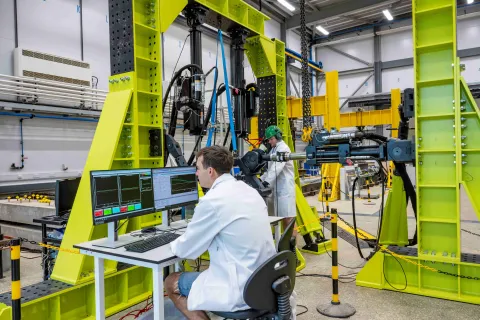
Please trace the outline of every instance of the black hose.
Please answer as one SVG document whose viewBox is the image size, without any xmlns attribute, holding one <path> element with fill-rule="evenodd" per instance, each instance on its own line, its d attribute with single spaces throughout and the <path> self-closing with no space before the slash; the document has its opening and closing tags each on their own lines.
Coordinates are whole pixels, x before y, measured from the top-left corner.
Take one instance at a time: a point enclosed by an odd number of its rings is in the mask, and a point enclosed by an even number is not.
<svg viewBox="0 0 480 320">
<path fill-rule="evenodd" d="M 355 190 L 356 184 L 359 178 L 360 177 L 356 177 L 354 180 L 352 188 L 352 210 L 353 222 L 354 226 L 356 243 L 357 245 L 357 249 L 361 258 L 364 259 L 365 259 L 362 252 L 360 248 L 357 230 L 356 220 L 355 205 Z"/>
<path fill-rule="evenodd" d="M 394 162 L 395 168 L 395 169 L 399 175 L 402 179 L 406 193 L 411 202 L 414 214 L 416 221 L 418 220 L 417 215 L 417 211 L 416 192 L 414 187 L 410 179 L 406 170 L 406 165 L 403 163 L 398 163 Z M 417 244 L 417 227 L 414 234 L 413 239 L 409 240 L 409 246 L 413 246 Z"/>
<path fill-rule="evenodd" d="M 388 140 L 388 138 L 384 136 L 374 133 L 364 133 L 364 138 L 369 139 L 374 139 L 379 140 L 383 142 L 387 142 Z"/>
<path fill-rule="evenodd" d="M 380 175 L 382 182 L 382 191 L 381 204 L 379 221 L 379 225 L 377 235 L 377 239 L 376 248 L 378 251 L 378 249 L 380 242 L 382 227 L 384 211 L 384 207 L 385 187 L 385 182 L 386 176 L 382 176 L 382 174 L 380 174 Z"/>
<path fill-rule="evenodd" d="M 193 69 L 194 68 L 198 69 L 199 72 L 203 74 L 203 70 L 199 65 L 195 64 L 188 64 L 179 69 L 174 75 L 169 84 L 165 93 L 164 98 L 162 102 L 162 113 L 165 111 L 166 103 L 168 99 L 170 92 L 171 89 L 176 80 L 181 74 L 184 70 L 192 68 Z"/>
<path fill-rule="evenodd" d="M 230 133 L 230 130 L 227 130 L 226 133 L 223 143 L 223 147 L 225 147 Z"/>
<path fill-rule="evenodd" d="M 206 114 L 204 123 L 202 127 L 201 133 L 197 138 L 194 147 L 187 163 L 188 166 L 191 166 L 195 157 L 195 150 L 197 149 L 203 138 L 202 134 L 207 127 L 210 121 L 213 105 L 213 97 L 214 95 L 212 94 L 208 109 Z M 217 90 L 216 102 L 218 102 L 218 97 L 222 94 L 224 93 L 226 88 L 224 84 L 220 84 L 220 85 Z M 217 76 L 218 78 L 218 74 L 217 72 Z M 215 79 L 214 82 L 216 82 Z"/>
</svg>

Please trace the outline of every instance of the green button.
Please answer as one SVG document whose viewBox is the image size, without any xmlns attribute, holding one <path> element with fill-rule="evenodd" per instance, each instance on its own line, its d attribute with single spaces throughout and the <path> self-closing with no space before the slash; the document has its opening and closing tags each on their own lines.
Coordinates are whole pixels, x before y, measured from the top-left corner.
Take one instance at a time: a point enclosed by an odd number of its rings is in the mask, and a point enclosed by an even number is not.
<svg viewBox="0 0 480 320">
<path fill-rule="evenodd" d="M 110 208 L 108 209 L 104 209 L 104 215 L 106 216 L 107 215 L 111 215 L 112 213 L 112 209 Z"/>
<path fill-rule="evenodd" d="M 135 207 L 134 205 L 128 205 L 128 211 L 132 211 L 136 208 Z"/>
</svg>

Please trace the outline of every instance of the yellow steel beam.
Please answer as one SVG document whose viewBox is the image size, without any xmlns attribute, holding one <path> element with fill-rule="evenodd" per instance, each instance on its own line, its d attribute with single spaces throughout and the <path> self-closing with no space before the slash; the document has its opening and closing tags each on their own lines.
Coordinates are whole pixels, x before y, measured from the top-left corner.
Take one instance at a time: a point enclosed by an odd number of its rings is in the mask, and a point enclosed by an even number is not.
<svg viewBox="0 0 480 320">
<path fill-rule="evenodd" d="M 361 111 L 346 113 L 339 113 L 338 102 L 338 86 L 335 86 L 334 73 L 326 72 L 327 80 L 327 96 L 316 96 L 311 98 L 312 116 L 322 116 L 326 117 L 325 122 L 325 128 L 330 129 L 334 127 L 337 129 L 348 127 L 387 125 L 392 125 L 392 137 L 398 137 L 397 127 L 400 119 L 399 118 L 398 107 L 401 103 L 401 94 L 400 89 L 392 89 L 391 94 L 392 108 L 383 110 L 369 111 Z M 287 110 L 289 118 L 300 118 L 303 116 L 302 103 L 302 98 L 287 98 Z M 331 75 L 333 84 L 329 85 L 328 76 Z M 339 117 L 339 125 L 336 125 L 337 121 L 337 117 Z M 329 88 L 333 91 L 329 94 Z"/>
</svg>

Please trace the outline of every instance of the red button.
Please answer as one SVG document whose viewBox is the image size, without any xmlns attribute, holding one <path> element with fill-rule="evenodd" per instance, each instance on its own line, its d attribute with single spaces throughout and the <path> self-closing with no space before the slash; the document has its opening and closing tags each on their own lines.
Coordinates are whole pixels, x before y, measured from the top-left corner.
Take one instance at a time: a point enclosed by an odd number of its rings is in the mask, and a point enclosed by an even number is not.
<svg viewBox="0 0 480 320">
<path fill-rule="evenodd" d="M 128 211 L 128 207 L 126 206 L 122 207 L 121 206 L 120 211 L 123 212 L 121 213 L 126 212 Z"/>
<path fill-rule="evenodd" d="M 103 210 L 96 210 L 94 214 L 96 218 L 97 217 L 103 216 Z"/>
</svg>

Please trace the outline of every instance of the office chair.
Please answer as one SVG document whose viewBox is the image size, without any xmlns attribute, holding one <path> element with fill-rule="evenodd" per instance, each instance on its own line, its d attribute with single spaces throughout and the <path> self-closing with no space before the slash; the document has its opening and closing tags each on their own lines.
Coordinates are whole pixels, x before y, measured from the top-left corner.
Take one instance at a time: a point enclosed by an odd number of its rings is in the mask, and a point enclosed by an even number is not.
<svg viewBox="0 0 480 320">
<path fill-rule="evenodd" d="M 291 316 L 290 297 L 293 291 L 295 283 L 296 267 L 295 255 L 289 250 L 280 252 L 273 256 L 259 267 L 251 276 L 248 280 L 244 289 L 243 296 L 246 303 L 251 309 L 244 310 L 233 312 L 212 311 L 212 313 L 226 319 L 268 319 L 289 320 Z"/>
<path fill-rule="evenodd" d="M 277 244 L 277 252 L 288 251 L 293 251 L 292 244 L 292 237 L 295 223 L 295 219 L 292 219 L 292 220 L 286 228 L 279 241 Z M 295 246 L 295 241 L 293 241 L 293 246 Z"/>
</svg>

